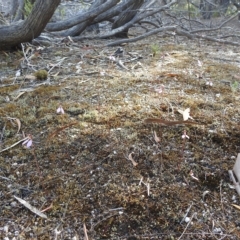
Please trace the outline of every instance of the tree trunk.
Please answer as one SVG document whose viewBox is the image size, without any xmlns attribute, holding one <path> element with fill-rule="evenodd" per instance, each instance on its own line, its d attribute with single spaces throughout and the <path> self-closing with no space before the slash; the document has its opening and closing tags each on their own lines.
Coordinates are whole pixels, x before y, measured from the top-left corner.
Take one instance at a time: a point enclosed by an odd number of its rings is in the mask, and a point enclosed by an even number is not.
<svg viewBox="0 0 240 240">
<path fill-rule="evenodd" d="M 77 25 L 77 24 L 82 23 L 88 20 L 92 20 L 91 21 L 100 14 L 106 11 L 116 5 L 120 0 L 108 0 L 108 1 L 101 5 L 96 9 L 91 9 L 85 12 L 78 14 L 75 16 L 66 20 L 60 21 L 59 21 L 56 23 L 48 23 L 46 27 L 46 30 L 49 31 L 61 31 Z"/>
<path fill-rule="evenodd" d="M 145 0 L 136 0 L 134 3 L 121 14 L 120 15 L 113 24 L 112 27 L 112 29 L 115 29 L 122 26 L 128 22 L 132 20 L 137 13 L 138 9 L 143 5 L 144 1 Z M 127 38 L 128 36 L 128 30 L 130 29 L 127 29 L 121 32 L 116 34 L 115 36 L 121 38 Z"/>
<path fill-rule="evenodd" d="M 7 26 L 0 26 L 0 49 L 9 49 L 18 45 L 23 42 L 27 42 L 39 36 L 49 21 L 58 5 L 59 5 L 61 0 L 37 0 L 33 7 L 32 11 L 26 20 L 19 22 L 14 23 L 13 25 Z"/>
<path fill-rule="evenodd" d="M 73 27 L 67 31 L 66 31 L 64 35 L 67 36 L 76 36 L 81 34 L 86 28 L 86 27 L 91 25 L 93 21 L 93 19 L 90 19 Z M 95 2 L 91 5 L 89 9 L 90 11 L 94 9 L 98 9 L 99 7 L 100 6 L 106 2 L 106 0 L 95 0 Z"/>
<path fill-rule="evenodd" d="M 103 21 L 108 21 L 114 17 L 119 15 L 119 14 L 123 12 L 132 5 L 135 1 L 136 0 L 128 0 L 124 2 L 123 1 L 117 5 L 110 9 L 104 12 L 99 15 L 94 19 L 94 23 L 97 23 Z"/>
</svg>

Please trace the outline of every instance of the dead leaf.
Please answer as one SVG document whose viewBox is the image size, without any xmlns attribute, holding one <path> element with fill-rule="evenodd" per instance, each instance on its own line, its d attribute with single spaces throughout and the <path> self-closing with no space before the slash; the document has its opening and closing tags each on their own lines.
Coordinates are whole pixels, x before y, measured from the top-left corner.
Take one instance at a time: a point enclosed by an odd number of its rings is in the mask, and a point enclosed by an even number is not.
<svg viewBox="0 0 240 240">
<path fill-rule="evenodd" d="M 25 76 L 25 79 L 28 80 L 36 80 L 37 79 L 36 76 L 28 74 L 28 75 Z"/>
<path fill-rule="evenodd" d="M 18 129 L 17 134 L 18 134 L 21 128 L 21 121 L 17 118 L 14 119 L 18 126 Z"/>
<path fill-rule="evenodd" d="M 89 239 L 87 233 L 87 231 L 85 223 L 83 224 L 84 236 L 84 240 L 88 240 Z"/>
<path fill-rule="evenodd" d="M 178 110 L 179 113 L 183 115 L 183 120 L 185 121 L 189 119 L 187 118 L 193 119 L 190 115 L 190 108 L 185 109 L 184 111 L 180 110 Z"/>
<path fill-rule="evenodd" d="M 133 152 L 129 154 L 128 158 L 132 163 L 134 167 L 138 165 L 138 163 L 134 161 L 134 159 L 132 157 Z"/>
<path fill-rule="evenodd" d="M 156 143 L 159 143 L 161 141 L 159 137 L 157 135 L 155 131 L 154 132 L 154 141 L 155 139 Z"/>
<path fill-rule="evenodd" d="M 7 118 L 11 123 L 14 127 L 16 125 L 11 121 L 15 121 L 18 127 L 18 128 L 17 135 L 21 128 L 21 121 L 19 119 L 15 118 L 7 117 Z"/>
<path fill-rule="evenodd" d="M 13 197 L 17 200 L 27 208 L 34 213 L 39 216 L 43 218 L 47 218 L 47 215 L 43 214 L 43 213 L 33 206 L 29 204 L 29 203 L 22 199 L 15 196 Z"/>
<path fill-rule="evenodd" d="M 240 206 L 239 205 L 231 204 L 232 206 L 239 210 L 240 210 Z"/>
<path fill-rule="evenodd" d="M 15 101 L 16 100 L 25 93 L 27 92 L 21 92 L 12 100 Z"/>
</svg>

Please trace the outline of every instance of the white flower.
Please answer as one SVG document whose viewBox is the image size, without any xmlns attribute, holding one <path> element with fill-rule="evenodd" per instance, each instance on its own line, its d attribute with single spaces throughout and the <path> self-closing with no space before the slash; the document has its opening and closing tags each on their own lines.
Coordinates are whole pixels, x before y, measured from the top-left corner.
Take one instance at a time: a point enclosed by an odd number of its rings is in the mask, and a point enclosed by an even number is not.
<svg viewBox="0 0 240 240">
<path fill-rule="evenodd" d="M 208 81 L 207 80 L 206 85 L 213 86 L 213 85 L 212 81 Z"/>
<path fill-rule="evenodd" d="M 18 69 L 15 75 L 16 78 L 21 76 L 21 69 Z"/>
</svg>

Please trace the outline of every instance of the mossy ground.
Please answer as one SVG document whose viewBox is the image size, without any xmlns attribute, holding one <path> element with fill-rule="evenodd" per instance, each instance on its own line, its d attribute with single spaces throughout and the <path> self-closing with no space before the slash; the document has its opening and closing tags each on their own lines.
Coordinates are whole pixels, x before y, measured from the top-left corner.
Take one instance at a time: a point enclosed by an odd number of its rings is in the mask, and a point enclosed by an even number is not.
<svg viewBox="0 0 240 240">
<path fill-rule="evenodd" d="M 85 42 L 75 46 L 61 46 L 44 49 L 41 55 L 30 61 L 34 68 L 28 68 L 23 74 L 34 74 L 34 69 L 49 69 L 55 64 L 48 80 L 39 80 L 17 79 L 12 86 L 20 53 L 1 53 L 0 66 L 3 70 L 0 92 L 0 109 L 1 149 L 8 147 L 23 138 L 23 133 L 32 135 L 34 146 L 30 149 L 24 149 L 21 144 L 0 153 L 0 234 L 2 238 L 16 235 L 17 239 L 84 239 L 83 225 L 85 222 L 89 239 L 178 239 L 185 229 L 183 239 L 240 239 L 239 210 L 234 209 L 231 204 L 240 205 L 240 200 L 229 179 L 228 170 L 233 168 L 237 154 L 240 150 L 240 110 L 238 86 L 231 87 L 235 81 L 239 81 L 240 73 L 239 63 L 240 59 L 238 48 L 214 43 L 196 43 L 180 39 L 183 44 L 176 44 L 172 38 L 160 38 L 156 36 L 142 41 L 124 46 L 125 54 L 120 59 L 129 70 L 123 69 L 107 58 L 117 49 L 104 47 L 99 47 L 101 42 Z M 177 110 L 190 108 L 190 114 L 199 125 L 163 127 L 156 124 L 145 124 L 144 119 L 152 117 L 173 121 L 183 119 Z M 41 210 L 53 205 L 46 213 L 49 219 L 39 218 L 14 199 L 14 194 Z M 17 135 L 17 126 L 12 124 L 6 117 L 18 118 L 22 125 L 20 131 Z M 190 206 L 187 216 L 193 218 L 191 224 L 182 221 Z M 151 47 L 159 44 L 159 50 L 152 57 Z M 138 164 L 135 168 L 128 158 L 130 153 Z M 57 114 L 56 111 L 61 104 L 66 114 Z M 183 141 L 182 137 L 184 129 L 190 138 Z M 158 144 L 154 139 L 154 130 L 160 139 Z M 191 171 L 199 180 L 198 182 L 189 175 Z M 164 86 L 162 94 L 154 91 Z M 150 189 L 149 194 L 146 186 L 149 182 Z M 4 227 L 8 225 L 8 233 Z"/>
</svg>

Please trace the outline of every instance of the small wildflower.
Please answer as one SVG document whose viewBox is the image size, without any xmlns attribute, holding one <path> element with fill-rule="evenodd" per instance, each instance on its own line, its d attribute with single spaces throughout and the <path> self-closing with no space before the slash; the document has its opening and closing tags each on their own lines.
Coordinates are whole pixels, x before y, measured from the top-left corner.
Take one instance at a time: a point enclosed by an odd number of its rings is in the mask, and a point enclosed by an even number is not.
<svg viewBox="0 0 240 240">
<path fill-rule="evenodd" d="M 22 72 L 22 70 L 20 69 L 18 69 L 15 75 L 16 78 L 21 76 Z"/>
<path fill-rule="evenodd" d="M 57 113 L 60 114 L 64 114 L 65 113 L 64 110 L 61 105 L 60 105 L 57 110 Z"/>
<path fill-rule="evenodd" d="M 186 130 L 184 130 L 182 137 L 183 139 L 188 138 L 189 140 L 189 136 L 186 134 Z"/>
<path fill-rule="evenodd" d="M 199 60 L 198 61 L 198 66 L 201 67 L 203 66 L 202 62 Z"/>
<path fill-rule="evenodd" d="M 21 144 L 26 148 L 30 148 L 33 144 L 32 135 L 29 134 L 27 137 L 27 139 Z"/>
<path fill-rule="evenodd" d="M 109 60 L 114 61 L 116 61 L 116 58 L 113 56 L 109 56 Z"/>
<path fill-rule="evenodd" d="M 153 89 L 158 93 L 160 94 L 163 93 L 164 89 L 164 86 L 162 85 L 158 88 Z"/>
<path fill-rule="evenodd" d="M 198 178 L 194 176 L 192 169 L 189 174 L 193 179 L 199 181 L 199 179 Z"/>
<path fill-rule="evenodd" d="M 208 81 L 207 80 L 206 85 L 213 86 L 213 85 L 212 81 Z"/>
</svg>

